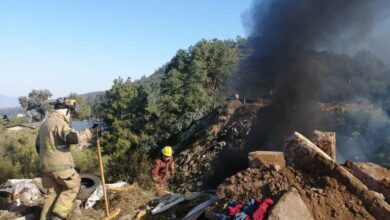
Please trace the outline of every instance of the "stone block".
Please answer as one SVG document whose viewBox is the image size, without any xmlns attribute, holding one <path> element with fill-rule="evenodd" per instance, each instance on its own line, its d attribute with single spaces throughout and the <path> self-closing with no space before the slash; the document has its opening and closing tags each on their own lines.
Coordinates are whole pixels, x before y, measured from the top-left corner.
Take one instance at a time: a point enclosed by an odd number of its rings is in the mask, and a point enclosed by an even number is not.
<svg viewBox="0 0 390 220">
<path fill-rule="evenodd" d="M 328 154 L 331 158 L 335 160 L 336 158 L 336 133 L 334 132 L 324 132 L 316 130 L 313 133 L 312 138 L 312 142 L 323 151 Z"/>
<path fill-rule="evenodd" d="M 309 220 L 313 220 L 313 218 L 310 213 L 299 194 L 295 188 L 292 189 L 292 190 L 284 194 L 280 199 L 274 206 L 270 211 L 270 216 L 269 214 L 268 220 L 304 220 L 302 219 Z"/>
<path fill-rule="evenodd" d="M 285 167 L 285 161 L 283 152 L 265 151 L 253 151 L 255 152 L 250 152 L 248 155 L 249 166 L 252 167 L 259 167 L 257 168 L 264 167 L 269 167 L 272 165 L 277 165 L 281 167 Z"/>
</svg>

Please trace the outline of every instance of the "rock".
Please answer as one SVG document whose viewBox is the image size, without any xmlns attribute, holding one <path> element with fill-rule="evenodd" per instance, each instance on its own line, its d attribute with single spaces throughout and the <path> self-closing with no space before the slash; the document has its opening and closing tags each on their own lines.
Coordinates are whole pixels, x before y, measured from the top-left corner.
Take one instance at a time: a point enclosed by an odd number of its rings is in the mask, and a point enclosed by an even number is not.
<svg viewBox="0 0 390 220">
<path fill-rule="evenodd" d="M 356 163 L 351 161 L 347 161 L 344 165 L 353 175 L 366 185 L 369 189 L 379 193 L 380 194 L 385 197 L 386 201 L 390 204 L 390 171 L 380 166 L 373 163 Z"/>
<path fill-rule="evenodd" d="M 336 158 L 336 133 L 334 132 L 324 132 L 315 130 L 313 133 L 312 137 L 311 141 L 312 140 L 314 144 L 327 154 L 333 159 L 335 160 Z"/>
<path fill-rule="evenodd" d="M 271 164 L 270 168 L 278 172 L 280 172 L 278 171 L 282 169 L 282 167 L 276 164 L 277 165 Z"/>
<path fill-rule="evenodd" d="M 317 193 L 320 194 L 322 194 L 323 193 L 323 189 L 321 189 L 313 188 L 312 190 Z"/>
<path fill-rule="evenodd" d="M 381 193 L 377 193 L 379 192 L 371 191 L 374 193 L 380 198 L 384 200 L 385 200 L 385 196 Z"/>
<path fill-rule="evenodd" d="M 289 137 L 286 143 L 286 153 L 287 163 L 295 166 L 298 168 L 311 172 L 315 171 L 320 173 L 329 175 L 345 186 L 348 190 L 351 193 L 358 197 L 369 212 L 377 219 L 390 219 L 390 205 L 384 201 L 374 193 L 369 190 L 363 183 L 344 168 L 319 148 L 298 132 L 296 132 L 290 137 Z"/>
<path fill-rule="evenodd" d="M 276 204 L 271 210 L 269 215 L 268 220 L 301 220 L 303 219 L 308 220 L 312 220 L 313 218 L 305 205 L 298 192 L 294 187 L 292 190 L 284 194 Z"/>
<path fill-rule="evenodd" d="M 285 167 L 285 161 L 283 152 L 263 151 L 253 151 L 255 152 L 251 152 L 248 154 L 249 166 L 252 167 L 259 167 L 257 168 L 265 167 L 269 167 L 272 165 L 277 165 L 281 167 Z"/>
</svg>

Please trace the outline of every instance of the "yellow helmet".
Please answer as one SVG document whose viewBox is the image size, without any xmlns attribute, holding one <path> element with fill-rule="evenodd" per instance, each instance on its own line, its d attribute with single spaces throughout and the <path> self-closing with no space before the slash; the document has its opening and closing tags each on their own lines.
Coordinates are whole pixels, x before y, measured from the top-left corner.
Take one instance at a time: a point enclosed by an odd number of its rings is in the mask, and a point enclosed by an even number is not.
<svg viewBox="0 0 390 220">
<path fill-rule="evenodd" d="M 173 152 L 172 147 L 170 146 L 165 146 L 162 150 L 162 154 L 165 156 L 169 157 L 172 156 Z"/>
</svg>

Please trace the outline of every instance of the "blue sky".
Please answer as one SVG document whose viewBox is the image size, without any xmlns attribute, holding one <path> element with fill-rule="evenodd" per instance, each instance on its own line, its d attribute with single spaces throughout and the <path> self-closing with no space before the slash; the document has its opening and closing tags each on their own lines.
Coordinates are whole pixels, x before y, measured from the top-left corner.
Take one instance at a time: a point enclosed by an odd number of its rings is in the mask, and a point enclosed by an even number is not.
<svg viewBox="0 0 390 220">
<path fill-rule="evenodd" d="M 252 0 L 195 0 L 191 1 L 181 0 L 106 1 L 90 0 L 38 0 L 34 1 L 0 0 L 0 94 L 15 97 L 26 95 L 33 89 L 49 89 L 55 97 L 67 95 L 71 92 L 82 93 L 105 90 L 110 88 L 113 80 L 118 77 L 137 79 L 144 75 L 150 75 L 156 69 L 171 59 L 178 49 L 185 49 L 203 38 L 233 39 L 237 36 L 247 36 L 247 32 L 243 25 L 243 18 L 250 7 Z"/>
</svg>

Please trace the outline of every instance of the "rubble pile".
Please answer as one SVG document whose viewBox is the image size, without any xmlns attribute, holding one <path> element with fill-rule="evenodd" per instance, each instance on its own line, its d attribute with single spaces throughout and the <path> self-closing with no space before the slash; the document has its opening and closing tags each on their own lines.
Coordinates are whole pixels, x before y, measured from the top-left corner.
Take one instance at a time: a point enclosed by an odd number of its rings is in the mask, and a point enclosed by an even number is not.
<svg viewBox="0 0 390 220">
<path fill-rule="evenodd" d="M 251 167 L 228 178 L 219 186 L 217 194 L 221 198 L 211 212 L 223 212 L 225 203 L 231 200 L 245 201 L 251 198 L 263 199 L 269 197 L 276 201 L 276 206 L 269 212 L 269 219 L 282 219 L 281 215 L 289 219 L 309 219 L 301 217 L 305 215 L 304 207 L 297 218 L 292 218 L 292 213 L 297 209 L 290 205 L 282 209 L 278 204 L 286 199 L 280 199 L 296 191 L 309 211 L 310 216 L 314 219 L 390 219 L 390 205 L 384 200 L 390 188 L 386 184 L 389 176 L 384 175 L 390 171 L 373 164 L 358 163 L 359 166 L 349 161 L 346 165 L 346 169 L 309 140 L 296 132 L 287 140 L 285 154 L 287 165 L 278 169 L 276 165 L 267 166 L 260 163 L 258 167 Z M 333 135 L 329 135 L 329 139 L 333 140 Z M 376 179 L 376 185 L 371 181 Z M 300 199 L 295 199 L 298 205 Z M 250 161 L 254 157 L 249 157 Z M 359 168 L 359 172 L 355 171 Z M 274 218 L 271 216 L 279 216 Z"/>
<path fill-rule="evenodd" d="M 243 104 L 240 100 L 232 100 L 227 104 L 217 109 L 213 112 L 193 125 L 185 132 L 186 136 L 181 138 L 185 140 L 179 147 L 181 151 L 176 157 L 176 162 L 179 173 L 184 174 L 184 182 L 182 187 L 188 188 L 191 191 L 196 191 L 205 188 L 213 188 L 213 180 L 217 180 L 222 172 L 227 170 L 218 166 L 226 164 L 229 159 L 235 160 L 233 164 L 231 163 L 231 167 L 236 166 L 238 170 L 248 167 L 246 159 L 248 151 L 242 151 L 246 144 L 247 138 L 254 122 L 256 118 L 256 113 L 264 104 L 260 102 L 256 102 L 247 104 Z M 237 170 L 229 174 L 234 174 Z"/>
<path fill-rule="evenodd" d="M 0 219 L 17 219 L 17 217 L 27 219 L 31 219 L 38 218 L 40 214 L 42 208 L 41 207 L 43 204 L 43 196 L 44 190 L 41 184 L 40 178 L 33 179 L 11 179 L 4 183 L 0 185 Z"/>
<path fill-rule="evenodd" d="M 290 167 L 287 167 L 280 170 L 279 172 L 270 168 L 258 169 L 260 168 L 249 168 L 227 179 L 224 183 L 219 186 L 217 193 L 221 200 L 217 202 L 220 207 L 216 208 L 219 212 L 223 212 L 223 204 L 229 200 L 247 201 L 250 198 L 258 198 L 262 199 L 269 197 L 277 201 L 286 193 L 295 188 L 298 192 L 314 219 L 330 219 L 334 218 L 341 219 L 374 219 L 374 217 L 368 212 L 359 199 L 348 191 L 347 187 L 339 183 L 335 178 L 324 176 L 317 177 Z"/>
</svg>

